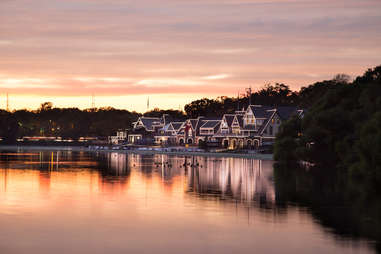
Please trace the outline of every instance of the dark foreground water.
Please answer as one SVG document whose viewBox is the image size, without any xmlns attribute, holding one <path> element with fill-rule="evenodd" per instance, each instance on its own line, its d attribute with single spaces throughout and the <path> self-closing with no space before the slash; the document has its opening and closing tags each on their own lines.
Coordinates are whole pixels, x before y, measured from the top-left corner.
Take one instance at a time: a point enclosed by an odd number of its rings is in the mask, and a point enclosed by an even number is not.
<svg viewBox="0 0 381 254">
<path fill-rule="evenodd" d="M 349 232 L 340 233 L 333 223 L 326 223 L 323 215 L 317 213 L 313 205 L 307 206 L 297 202 L 290 202 L 286 197 L 292 194 L 282 192 L 286 183 L 274 181 L 273 162 L 247 159 L 230 158 L 183 157 L 160 155 L 130 155 L 114 153 L 91 154 L 80 152 L 4 152 L 0 153 L 0 253 L 208 253 L 375 253 L 377 244 L 374 239 Z M 345 209 L 339 206 L 336 213 L 346 213 Z M 335 214 L 336 208 L 331 207 L 330 212 Z M 347 221 L 349 229 L 352 221 Z"/>
</svg>

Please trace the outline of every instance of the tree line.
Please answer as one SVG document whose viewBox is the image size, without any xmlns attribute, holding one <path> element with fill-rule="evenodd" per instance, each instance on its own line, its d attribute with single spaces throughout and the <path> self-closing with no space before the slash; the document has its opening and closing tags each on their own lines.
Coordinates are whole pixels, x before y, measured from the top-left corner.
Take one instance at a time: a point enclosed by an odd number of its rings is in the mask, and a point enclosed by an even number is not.
<svg viewBox="0 0 381 254">
<path fill-rule="evenodd" d="M 82 110 L 75 108 L 54 108 L 52 103 L 47 102 L 42 104 L 38 110 L 31 111 L 29 110 L 17 110 L 12 112 L 0 111 L 0 137 L 3 137 L 5 143 L 13 143 L 18 137 L 33 136 L 62 137 L 64 139 L 71 139 L 76 140 L 81 137 L 105 137 L 111 135 L 115 135 L 115 130 L 128 128 L 140 115 L 139 113 L 111 108 L 88 109 Z"/>
<path fill-rule="evenodd" d="M 335 169 L 340 172 L 349 176 L 358 183 L 364 182 L 364 188 L 369 188 L 373 191 L 380 188 L 381 178 L 381 65 L 367 71 L 352 82 L 344 80 L 336 80 L 328 81 L 329 89 L 313 95 L 317 99 L 311 101 L 308 111 L 303 119 L 294 118 L 283 124 L 277 137 L 274 152 L 275 159 L 282 163 L 290 163 L 298 161 L 305 161 L 323 168 Z"/>
<path fill-rule="evenodd" d="M 203 116 L 221 117 L 224 113 L 234 113 L 237 109 L 241 110 L 246 107 L 251 103 L 271 106 L 295 106 L 308 109 L 325 94 L 329 91 L 334 89 L 338 84 L 349 83 L 349 77 L 343 73 L 335 76 L 332 80 L 321 81 L 302 88 L 298 91 L 292 91 L 288 85 L 281 83 L 267 84 L 250 95 L 235 97 L 222 96 L 215 99 L 211 99 L 205 98 L 193 101 L 184 107 L 184 111 L 176 110 L 163 110 L 156 108 L 143 114 L 126 110 L 111 108 L 112 107 L 81 110 L 77 108 L 60 108 L 54 107 L 52 103 L 48 102 L 42 104 L 40 108 L 36 110 L 18 110 L 11 112 L 0 110 L 0 137 L 4 138 L 6 142 L 14 142 L 18 137 L 31 136 L 53 136 L 65 138 L 77 139 L 84 136 L 103 137 L 114 135 L 118 129 L 130 129 L 139 116 L 159 117 L 163 114 L 168 114 L 174 119 L 181 120 Z"/>
<path fill-rule="evenodd" d="M 274 167 L 274 178 L 278 195 L 277 200 L 285 204 L 294 203 L 307 207 L 319 222 L 333 230 L 334 234 L 368 239 L 375 242 L 376 251 L 381 252 L 381 204 L 380 200 L 381 186 L 381 65 L 366 71 L 363 75 L 358 77 L 351 82 L 345 79 L 338 79 L 328 82 L 330 89 L 321 89 L 324 85 L 318 84 L 320 92 L 313 95 L 316 99 L 311 101 L 308 111 L 302 119 L 295 117 L 286 122 L 282 123 L 280 131 L 277 136 L 274 151 L 274 156 L 277 161 Z"/>
<path fill-rule="evenodd" d="M 317 82 L 306 87 L 302 87 L 299 91 L 292 91 L 288 85 L 281 83 L 267 84 L 257 91 L 250 94 L 246 94 L 243 96 L 234 98 L 234 97 L 221 96 L 216 99 L 211 99 L 205 98 L 193 101 L 184 107 L 187 116 L 190 117 L 195 118 L 199 116 L 221 116 L 226 113 L 233 113 L 238 110 L 246 109 L 249 104 L 253 104 L 271 106 L 295 106 L 306 109 L 312 106 L 322 95 L 335 86 L 335 84 L 344 82 L 348 84 L 350 77 L 345 74 L 338 74 L 329 80 Z"/>
</svg>

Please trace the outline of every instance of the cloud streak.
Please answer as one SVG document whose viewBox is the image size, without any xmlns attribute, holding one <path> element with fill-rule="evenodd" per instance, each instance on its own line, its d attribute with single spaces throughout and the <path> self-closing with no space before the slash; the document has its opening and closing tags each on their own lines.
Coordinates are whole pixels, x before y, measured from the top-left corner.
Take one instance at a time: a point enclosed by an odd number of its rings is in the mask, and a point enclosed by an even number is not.
<svg viewBox="0 0 381 254">
<path fill-rule="evenodd" d="M 201 0 L 190 1 L 180 0 L 165 0 L 161 1 L 87 0 L 19 0 L 17 1 L 0 1 L 0 89 L 19 95 L 82 96 L 94 92 L 111 96 L 127 95 L 168 94 L 183 96 L 188 93 L 197 93 L 201 96 L 233 95 L 249 85 L 259 88 L 266 82 L 273 81 L 283 82 L 296 89 L 322 79 L 330 78 L 337 73 L 347 73 L 353 76 L 358 75 L 368 68 L 381 63 L 381 35 L 378 30 L 381 25 L 381 2 L 377 0 L 340 0 L 336 1 L 320 0 Z"/>
</svg>

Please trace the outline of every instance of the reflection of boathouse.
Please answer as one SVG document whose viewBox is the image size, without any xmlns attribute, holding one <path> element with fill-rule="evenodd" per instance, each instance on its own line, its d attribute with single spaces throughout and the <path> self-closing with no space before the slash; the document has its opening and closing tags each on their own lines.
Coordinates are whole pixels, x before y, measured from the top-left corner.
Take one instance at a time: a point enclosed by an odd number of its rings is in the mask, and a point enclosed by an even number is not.
<svg viewBox="0 0 381 254">
<path fill-rule="evenodd" d="M 275 203 L 275 194 L 272 176 L 273 178 L 272 162 L 256 160 L 231 158 L 225 158 L 216 160 L 210 159 L 205 159 L 203 162 L 203 168 L 192 168 L 188 175 L 188 184 L 189 190 L 205 195 L 209 194 L 220 195 L 221 198 L 226 199 L 232 199 L 247 202 L 255 200 L 267 203 Z"/>
</svg>

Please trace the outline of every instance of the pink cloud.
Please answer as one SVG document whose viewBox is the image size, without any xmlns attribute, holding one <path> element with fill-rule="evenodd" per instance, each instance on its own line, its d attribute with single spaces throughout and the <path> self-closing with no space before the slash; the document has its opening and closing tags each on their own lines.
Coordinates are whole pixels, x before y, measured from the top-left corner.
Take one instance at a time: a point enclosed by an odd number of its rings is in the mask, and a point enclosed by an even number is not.
<svg viewBox="0 0 381 254">
<path fill-rule="evenodd" d="M 381 36 L 378 31 L 381 26 L 381 2 L 377 0 L 342 0 L 338 1 L 318 0 L 202 0 L 191 1 L 165 0 L 161 1 L 145 0 L 139 1 L 107 0 L 49 0 L 0 1 L 0 30 L 2 36 L 0 40 L 0 90 L 18 95 L 82 96 L 94 93 L 108 95 L 177 94 L 198 93 L 206 96 L 214 94 L 233 95 L 249 85 L 259 88 L 266 82 L 283 82 L 296 89 L 319 80 L 330 78 L 337 73 L 347 73 L 353 76 L 361 74 L 365 69 L 381 63 Z"/>
</svg>

